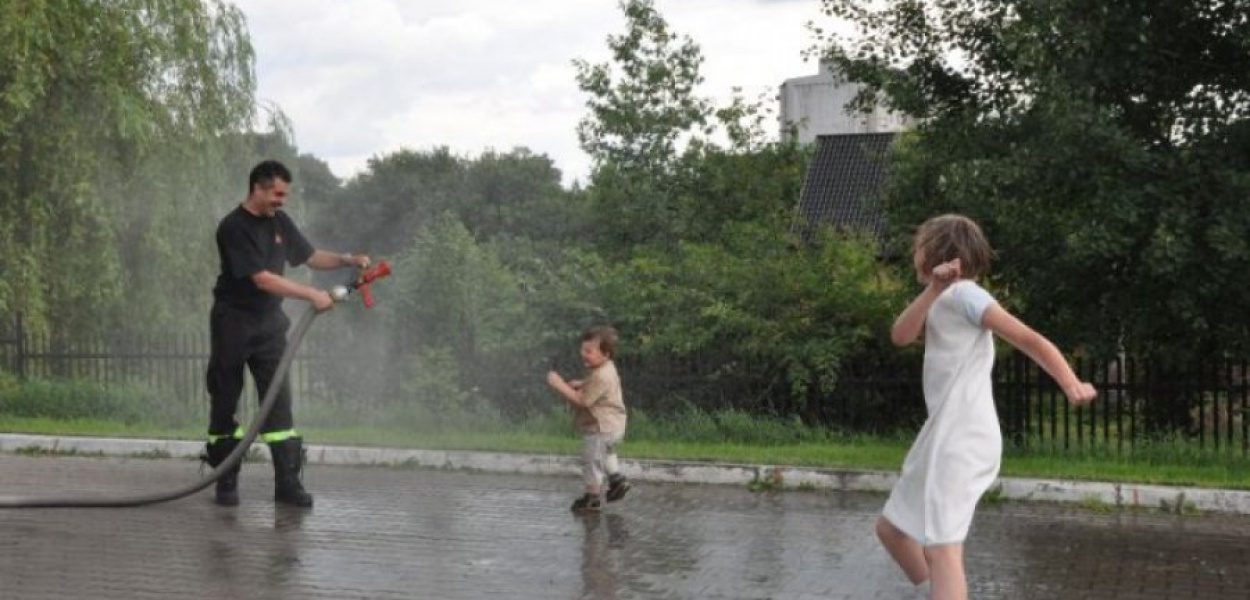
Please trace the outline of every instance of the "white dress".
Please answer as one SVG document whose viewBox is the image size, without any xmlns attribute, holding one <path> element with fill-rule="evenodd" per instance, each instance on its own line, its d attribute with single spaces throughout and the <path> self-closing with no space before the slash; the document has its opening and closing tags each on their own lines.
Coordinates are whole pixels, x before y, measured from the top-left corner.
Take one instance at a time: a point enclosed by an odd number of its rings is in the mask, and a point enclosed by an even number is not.
<svg viewBox="0 0 1250 600">
<path fill-rule="evenodd" d="M 961 543 L 966 538 L 978 500 L 996 479 L 1000 463 L 1002 439 L 992 394 L 993 340 L 991 332 L 981 326 L 981 316 L 995 300 L 973 281 L 963 280 L 952 285 L 942 293 L 930 308 L 925 324 L 923 386 L 928 416 L 905 460 L 900 478 L 893 489 L 883 511 L 884 516 L 899 529 L 926 546 Z"/>
</svg>

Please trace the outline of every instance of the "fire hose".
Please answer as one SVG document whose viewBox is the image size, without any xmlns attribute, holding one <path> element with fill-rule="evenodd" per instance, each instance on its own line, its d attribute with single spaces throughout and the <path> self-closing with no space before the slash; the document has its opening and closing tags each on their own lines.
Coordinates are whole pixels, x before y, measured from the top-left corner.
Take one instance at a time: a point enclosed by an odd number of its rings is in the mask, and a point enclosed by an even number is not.
<svg viewBox="0 0 1250 600">
<path fill-rule="evenodd" d="M 0 496 L 0 509 L 9 508 L 110 508 L 135 507 L 161 503 L 179 499 L 203 490 L 241 463 L 252 444 L 258 436 L 262 425 L 276 403 L 279 391 L 286 381 L 291 364 L 304 336 L 318 313 L 309 306 L 291 330 L 286 349 L 276 369 L 274 377 L 251 423 L 237 446 L 219 465 L 198 481 L 170 491 L 140 494 L 111 496 Z M 372 268 L 364 271 L 352 284 L 332 287 L 330 294 L 336 303 L 344 301 L 354 291 L 359 291 L 367 308 L 373 306 L 373 298 L 369 286 L 371 282 L 391 274 L 389 263 L 382 261 Z"/>
</svg>

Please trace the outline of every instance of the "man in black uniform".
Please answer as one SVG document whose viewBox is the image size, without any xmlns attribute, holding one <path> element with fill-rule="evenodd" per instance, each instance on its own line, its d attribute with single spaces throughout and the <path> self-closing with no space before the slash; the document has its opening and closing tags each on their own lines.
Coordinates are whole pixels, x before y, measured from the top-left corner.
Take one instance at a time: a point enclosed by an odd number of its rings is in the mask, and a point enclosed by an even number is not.
<svg viewBox="0 0 1250 600">
<path fill-rule="evenodd" d="M 334 302 L 328 292 L 283 277 L 285 266 L 307 264 L 314 269 L 367 268 L 370 261 L 366 255 L 336 254 L 317 250 L 305 239 L 291 218 L 281 210 L 288 196 L 292 175 L 286 167 L 277 161 L 264 161 L 255 166 L 249 177 L 249 192 L 245 201 L 220 221 L 216 234 L 221 268 L 215 287 L 210 321 L 211 351 L 207 374 L 207 387 L 212 400 L 206 461 L 215 468 L 236 448 L 243 434 L 235 415 L 244 382 L 244 366 L 250 368 L 260 398 L 266 395 L 286 346 L 286 335 L 290 322 L 281 309 L 282 298 L 306 299 L 319 312 L 332 308 Z M 261 429 L 261 437 L 270 447 L 275 475 L 275 501 L 302 507 L 312 507 L 313 498 L 303 487 L 299 478 L 303 460 L 302 440 L 294 429 L 289 385 L 284 381 L 274 406 Z M 238 504 L 238 466 L 216 481 L 216 503 L 231 506 Z"/>
</svg>

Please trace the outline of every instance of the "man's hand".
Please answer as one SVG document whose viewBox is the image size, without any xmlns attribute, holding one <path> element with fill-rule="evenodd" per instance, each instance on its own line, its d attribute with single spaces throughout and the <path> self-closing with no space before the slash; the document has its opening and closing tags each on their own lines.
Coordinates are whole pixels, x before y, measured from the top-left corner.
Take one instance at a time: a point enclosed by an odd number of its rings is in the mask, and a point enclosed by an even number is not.
<svg viewBox="0 0 1250 600">
<path fill-rule="evenodd" d="M 314 309 L 319 313 L 325 312 L 333 308 L 335 303 L 333 298 L 329 292 L 324 290 L 317 290 L 310 299 Z"/>
<path fill-rule="evenodd" d="M 344 254 L 340 257 L 344 267 L 355 267 L 359 269 L 367 269 L 371 263 L 369 256 L 362 254 Z"/>
</svg>

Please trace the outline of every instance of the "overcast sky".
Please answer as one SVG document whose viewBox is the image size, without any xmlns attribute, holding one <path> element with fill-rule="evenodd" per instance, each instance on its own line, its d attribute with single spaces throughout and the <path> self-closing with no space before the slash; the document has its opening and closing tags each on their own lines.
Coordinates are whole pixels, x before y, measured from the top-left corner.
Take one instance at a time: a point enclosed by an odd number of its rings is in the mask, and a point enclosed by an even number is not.
<svg viewBox="0 0 1250 600">
<path fill-rule="evenodd" d="M 577 87 L 572 61 L 580 57 L 593 63 L 608 62 L 607 36 L 624 32 L 624 20 L 616 0 L 235 0 L 246 15 L 256 58 L 259 101 L 279 108 L 292 120 L 299 149 L 327 161 L 335 174 L 345 179 L 365 169 L 367 159 L 405 148 L 420 150 L 446 145 L 456 154 L 474 156 L 491 147 L 504 152 L 520 145 L 552 158 L 568 183 L 587 176 L 590 159 L 578 148 L 575 127 L 585 114 L 585 97 Z M 705 82 L 702 94 L 724 104 L 736 85 L 749 100 L 765 92 L 770 100 L 783 80 L 816 73 L 816 66 L 801 55 L 814 42 L 805 23 L 822 19 L 819 0 L 656 0 L 656 6 L 677 33 L 689 36 L 703 49 Z"/>
</svg>

